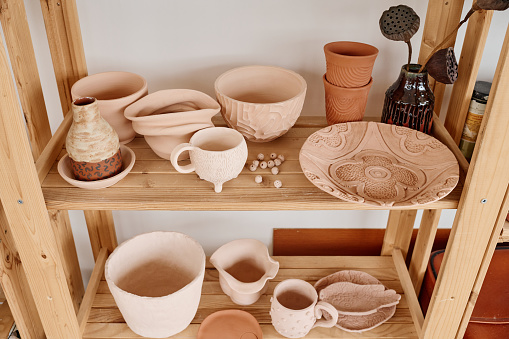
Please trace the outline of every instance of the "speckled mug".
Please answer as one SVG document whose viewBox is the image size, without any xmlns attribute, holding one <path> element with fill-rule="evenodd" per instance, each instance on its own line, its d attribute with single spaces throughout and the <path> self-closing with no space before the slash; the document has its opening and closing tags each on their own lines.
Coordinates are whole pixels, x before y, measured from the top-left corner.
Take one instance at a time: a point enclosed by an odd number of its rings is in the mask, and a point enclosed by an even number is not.
<svg viewBox="0 0 509 339">
<path fill-rule="evenodd" d="M 331 328 L 337 323 L 338 317 L 338 313 L 335 307 L 328 303 L 322 301 L 318 301 L 318 295 L 313 286 L 304 280 L 296 279 L 289 279 L 283 281 L 276 286 L 271 301 L 271 309 L 270 313 L 273 325 L 277 332 L 283 336 L 289 338 L 301 338 L 307 335 L 310 330 L 315 327 L 324 327 Z M 321 320 L 323 310 L 332 316 L 330 320 Z"/>
</svg>

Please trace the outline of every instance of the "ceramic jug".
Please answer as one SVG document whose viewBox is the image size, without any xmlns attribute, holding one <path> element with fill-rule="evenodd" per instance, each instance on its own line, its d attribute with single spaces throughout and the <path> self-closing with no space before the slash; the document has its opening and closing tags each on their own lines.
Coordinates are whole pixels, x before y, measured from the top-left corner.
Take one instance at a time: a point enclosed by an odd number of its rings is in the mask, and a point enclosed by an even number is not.
<svg viewBox="0 0 509 339">
<path fill-rule="evenodd" d="M 262 242 L 252 239 L 240 239 L 228 243 L 222 246 L 211 256 L 210 261 L 219 272 L 219 277 L 220 285 L 224 293 L 231 297 L 233 302 L 239 305 L 250 305 L 257 301 L 262 294 L 266 292 L 268 280 L 275 277 L 279 268 L 279 263 L 270 257 L 267 248 Z"/>
</svg>

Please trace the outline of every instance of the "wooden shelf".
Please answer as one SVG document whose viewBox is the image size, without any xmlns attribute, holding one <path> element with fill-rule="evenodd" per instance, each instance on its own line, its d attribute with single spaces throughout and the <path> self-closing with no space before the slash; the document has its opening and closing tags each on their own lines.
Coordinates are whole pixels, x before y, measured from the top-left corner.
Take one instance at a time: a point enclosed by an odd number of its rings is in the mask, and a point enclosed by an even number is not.
<svg viewBox="0 0 509 339">
<path fill-rule="evenodd" d="M 509 221 L 505 221 L 505 222 L 502 229 L 500 237 L 498 242 L 502 243 L 503 242 L 509 242 Z"/>
<path fill-rule="evenodd" d="M 401 274 L 397 269 L 399 259 L 404 268 L 402 257 L 395 256 L 337 257 L 274 257 L 280 264 L 280 270 L 275 279 L 270 281 L 268 292 L 259 299 L 255 304 L 248 306 L 240 306 L 235 304 L 221 290 L 218 279 L 218 273 L 207 260 L 205 277 L 199 309 L 189 328 L 171 338 L 195 338 L 200 324 L 207 316 L 216 311 L 228 309 L 239 309 L 244 310 L 255 316 L 262 328 L 265 339 L 285 338 L 276 332 L 270 322 L 270 296 L 274 288 L 280 281 L 291 278 L 303 279 L 313 284 L 320 278 L 340 270 L 351 269 L 364 271 L 376 277 L 387 287 L 395 290 L 403 296 L 393 317 L 385 323 L 374 329 L 361 334 L 352 334 L 336 328 L 329 329 L 323 328 L 315 328 L 305 337 L 306 339 L 343 338 L 418 338 L 418 330 L 413 321 L 412 314 L 422 321 L 422 315 L 419 306 L 415 304 L 417 300 L 408 276 L 408 272 Z M 115 303 L 103 276 L 99 281 L 90 281 L 89 288 L 97 288 L 97 293 L 91 296 L 91 302 L 85 299 L 83 305 L 91 304 L 90 314 L 84 330 L 83 338 L 91 339 L 108 338 L 124 339 L 140 337 L 129 329 Z M 404 285 L 410 284 L 410 291 L 405 290 Z M 104 262 L 98 260 L 97 265 L 102 266 Z"/>
<path fill-rule="evenodd" d="M 269 143 L 248 143 L 249 154 L 248 161 L 254 160 L 258 153 L 268 154 L 274 152 L 285 155 L 286 160 L 280 167 L 280 173 L 276 176 L 271 174 L 269 169 L 252 172 L 246 167 L 238 178 L 225 183 L 221 194 L 216 194 L 211 183 L 199 179 L 196 174 L 182 174 L 175 171 L 170 162 L 157 156 L 150 148 L 141 136 L 126 145 L 135 151 L 136 162 L 131 172 L 122 180 L 112 187 L 100 190 L 85 190 L 74 187 L 63 180 L 57 172 L 57 162 L 66 152 L 62 150 L 42 183 L 42 189 L 48 209 L 69 210 L 221 210 L 332 210 L 384 209 L 388 207 L 367 206 L 339 200 L 314 186 L 303 174 L 298 160 L 300 148 L 309 135 L 325 125 L 325 119 L 321 117 L 302 117 L 287 134 Z M 456 209 L 463 185 L 461 183 L 446 197 L 436 202 L 425 205 L 427 209 Z M 283 182 L 283 188 L 277 190 L 272 184 L 277 178 Z M 263 184 L 255 184 L 254 177 L 259 174 L 265 178 Z M 218 117 L 215 121 L 216 127 L 225 123 Z"/>
</svg>

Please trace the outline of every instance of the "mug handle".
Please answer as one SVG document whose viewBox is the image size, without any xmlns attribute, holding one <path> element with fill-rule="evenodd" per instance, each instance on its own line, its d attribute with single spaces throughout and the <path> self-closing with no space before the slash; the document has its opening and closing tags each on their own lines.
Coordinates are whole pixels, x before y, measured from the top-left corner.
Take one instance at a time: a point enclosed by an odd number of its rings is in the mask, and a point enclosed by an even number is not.
<svg viewBox="0 0 509 339">
<path fill-rule="evenodd" d="M 336 308 L 332 305 L 328 303 L 323 301 L 319 301 L 316 305 L 314 310 L 315 314 L 315 317 L 320 320 L 316 320 L 315 324 L 311 328 L 318 327 L 325 327 L 330 328 L 337 324 L 338 318 L 338 312 Z M 322 318 L 323 311 L 325 311 L 333 317 L 329 320 L 320 319 L 321 318 Z"/>
<path fill-rule="evenodd" d="M 185 151 L 189 151 L 195 149 L 195 147 L 188 143 L 178 144 L 171 152 L 170 159 L 171 163 L 176 170 L 181 173 L 190 173 L 194 171 L 195 171 L 195 167 L 193 163 L 183 166 L 178 165 L 178 156 Z"/>
</svg>

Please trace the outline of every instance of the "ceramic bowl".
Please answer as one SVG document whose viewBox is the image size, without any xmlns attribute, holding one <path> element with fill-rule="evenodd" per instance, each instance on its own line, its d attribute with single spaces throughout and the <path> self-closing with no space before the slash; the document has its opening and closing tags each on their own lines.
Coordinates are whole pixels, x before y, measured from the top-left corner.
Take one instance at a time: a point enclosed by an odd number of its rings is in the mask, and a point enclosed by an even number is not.
<svg viewBox="0 0 509 339">
<path fill-rule="evenodd" d="M 59 162 L 57 168 L 58 172 L 63 179 L 70 184 L 77 187 L 87 189 L 99 189 L 111 186 L 115 184 L 126 176 L 131 170 L 135 162 L 135 154 L 131 149 L 123 145 L 120 145 L 120 149 L 122 157 L 122 164 L 123 170 L 119 174 L 105 179 L 90 181 L 84 181 L 76 180 L 72 172 L 70 160 L 68 154 L 64 155 Z"/>
<path fill-rule="evenodd" d="M 223 310 L 221 311 L 217 311 L 206 317 L 200 326 L 197 335 L 197 339 L 263 339 L 263 332 L 256 318 L 248 312 L 240 310 Z"/>
<path fill-rule="evenodd" d="M 104 72 L 87 76 L 77 81 L 71 88 L 71 93 L 73 100 L 82 97 L 93 97 L 97 99 L 98 104 L 101 115 L 114 129 L 118 134 L 120 143 L 124 144 L 133 140 L 135 136 L 135 132 L 130 121 L 124 117 L 124 111 L 126 107 L 144 96 L 148 93 L 147 81 L 139 75 L 128 72 Z"/>
<path fill-rule="evenodd" d="M 178 145 L 182 143 L 187 143 L 195 132 L 202 129 L 210 127 L 215 127 L 210 119 L 220 111 L 220 106 L 215 100 L 206 94 L 198 91 L 186 89 L 172 89 L 168 90 L 162 90 L 148 95 L 126 108 L 124 114 L 126 118 L 130 120 L 135 131 L 144 136 L 147 143 L 159 157 L 169 160 L 172 150 Z"/>
<path fill-rule="evenodd" d="M 215 83 L 216 96 L 221 106 L 221 113 L 228 125 L 242 133 L 249 141 L 260 142 L 267 142 L 275 139 L 286 133 L 295 123 L 301 112 L 304 102 L 307 85 L 303 77 L 292 71 L 283 68 L 270 66 L 259 66 L 255 65 L 236 68 L 228 71 L 219 76 Z"/>
</svg>

